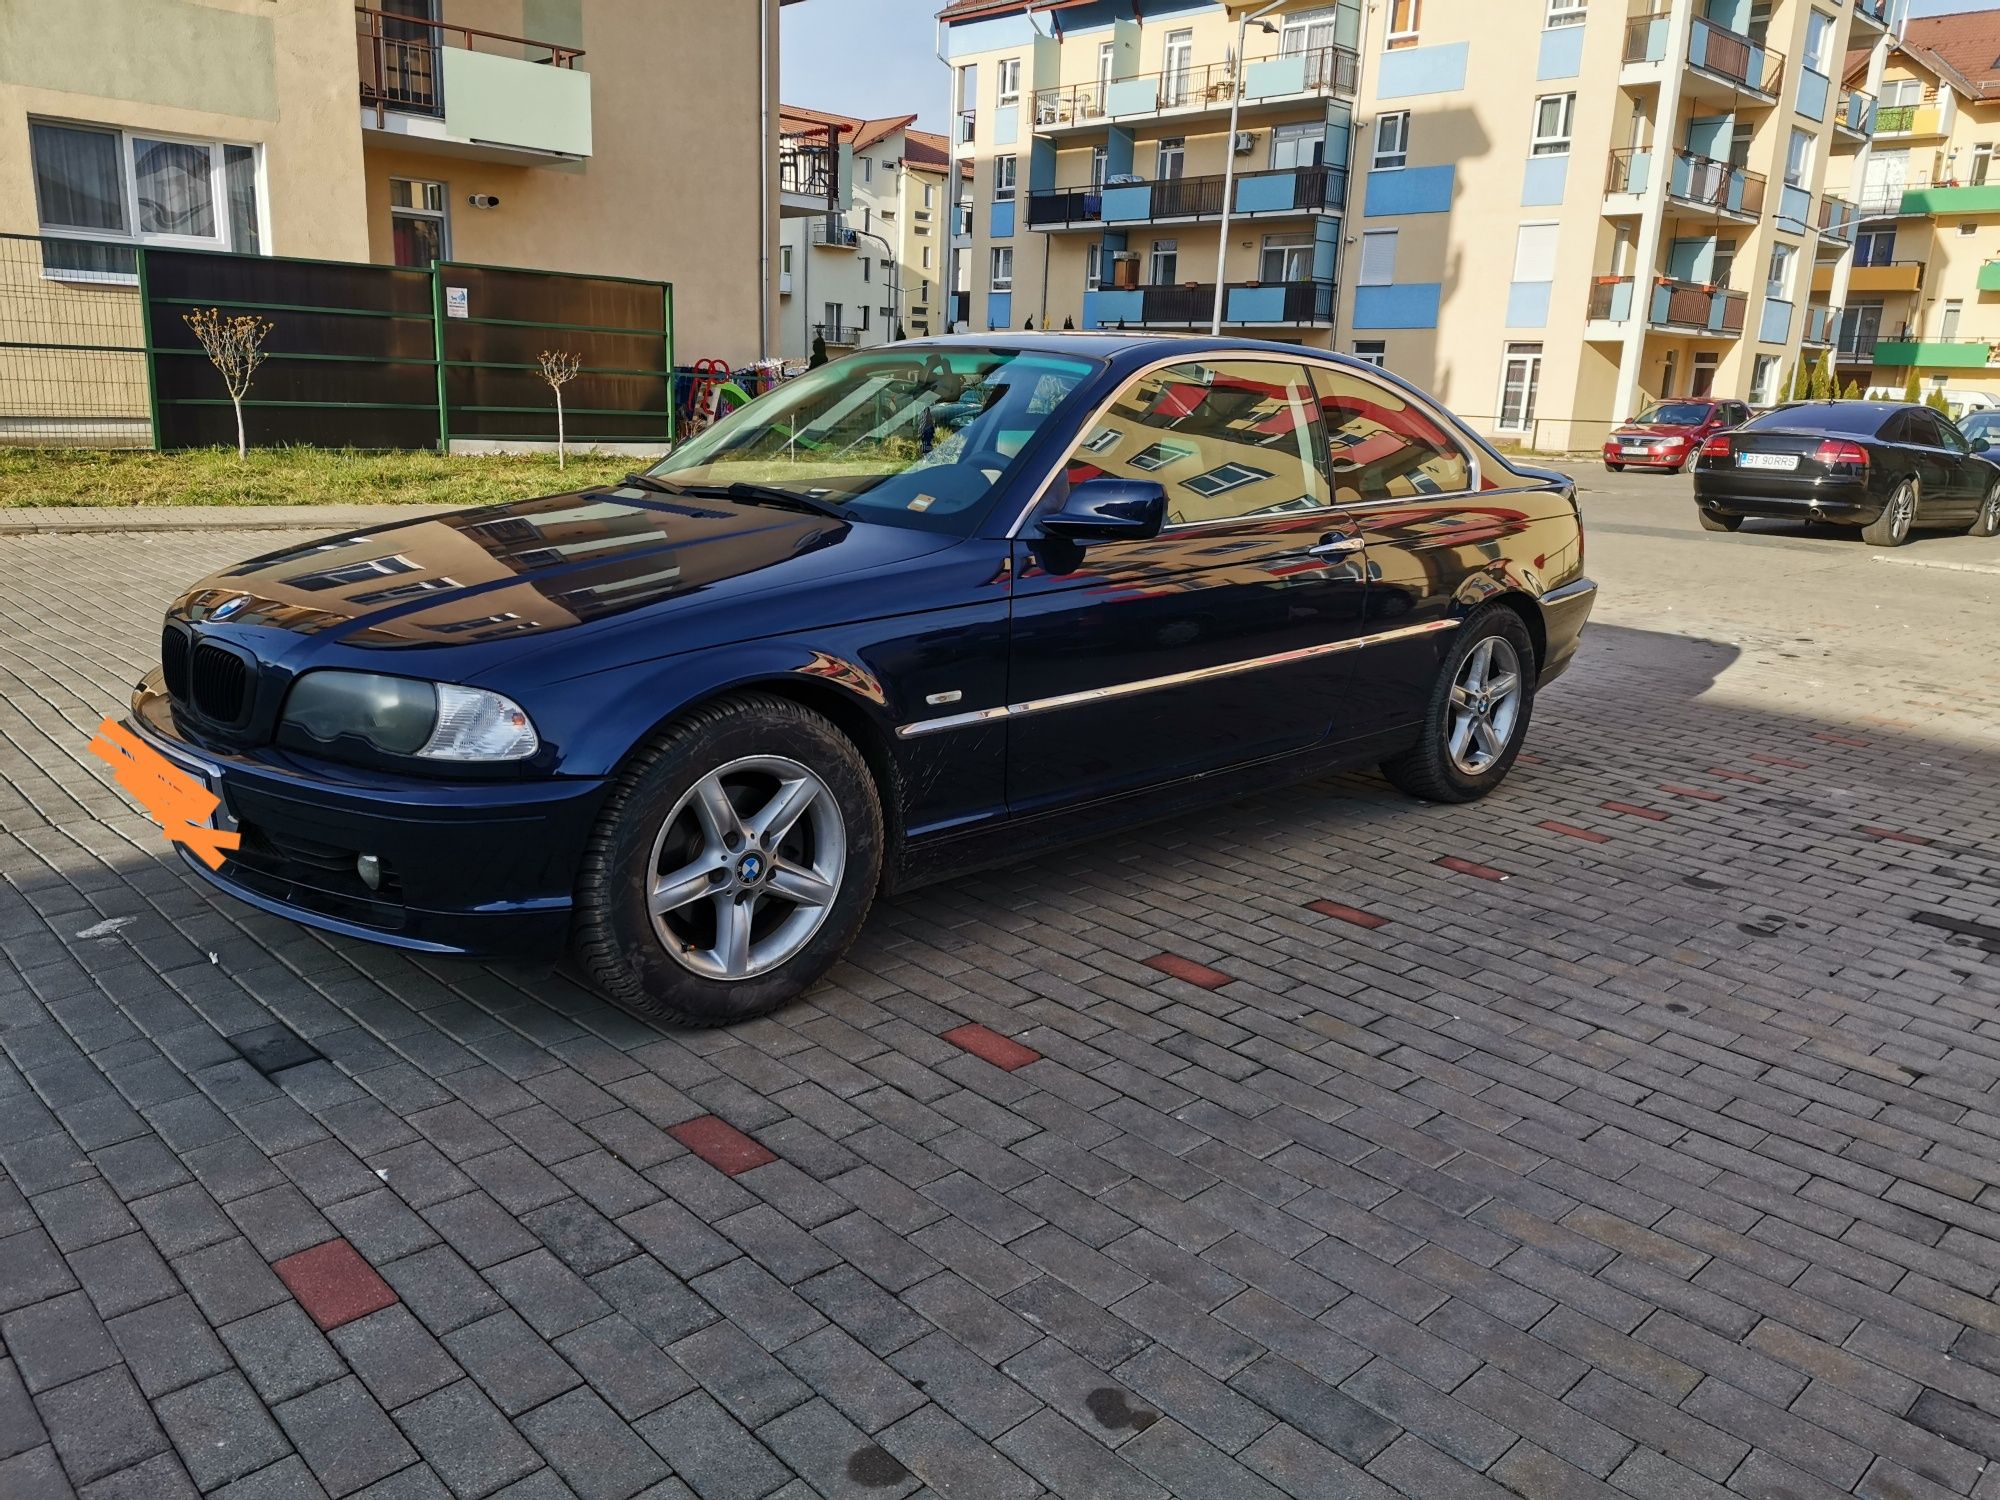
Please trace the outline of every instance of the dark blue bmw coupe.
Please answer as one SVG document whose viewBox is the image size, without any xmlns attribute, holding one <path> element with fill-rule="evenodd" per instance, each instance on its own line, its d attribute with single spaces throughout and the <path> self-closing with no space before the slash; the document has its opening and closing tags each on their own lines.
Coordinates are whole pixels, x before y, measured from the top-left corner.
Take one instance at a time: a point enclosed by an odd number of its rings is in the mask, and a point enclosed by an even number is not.
<svg viewBox="0 0 2000 1500">
<path fill-rule="evenodd" d="M 1419 798 L 1469 801 L 1500 783 L 1521 747 L 1536 692 L 1569 665 L 1593 598 L 1571 482 L 1507 461 L 1422 393 L 1370 366 L 1319 351 L 1226 339 L 999 335 L 901 343 L 828 363 L 755 402 L 621 485 L 472 510 L 322 540 L 227 568 L 186 591 L 165 618 L 161 665 L 134 692 L 131 722 L 160 752 L 208 781 L 241 847 L 209 879 L 247 902 L 335 932 L 434 953 L 509 953 L 573 944 L 581 967 L 610 997 L 644 1015 L 716 1024 L 764 1013 L 805 989 L 853 940 L 876 893 L 1332 767 L 1374 765 Z"/>
</svg>

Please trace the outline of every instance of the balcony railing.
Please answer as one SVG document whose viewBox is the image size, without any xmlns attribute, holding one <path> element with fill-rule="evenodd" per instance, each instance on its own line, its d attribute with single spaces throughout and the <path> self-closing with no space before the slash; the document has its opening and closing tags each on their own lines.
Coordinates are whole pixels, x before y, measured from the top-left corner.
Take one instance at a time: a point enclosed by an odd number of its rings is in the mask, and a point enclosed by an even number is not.
<svg viewBox="0 0 2000 1500">
<path fill-rule="evenodd" d="M 1749 91 L 1776 98 L 1781 90 L 1785 59 L 1783 53 L 1698 16 L 1693 20 L 1688 45 L 1687 59 L 1690 65 Z"/>
<path fill-rule="evenodd" d="M 1734 164 L 1684 151 L 1675 151 L 1673 168 L 1668 187 L 1669 195 L 1682 202 L 1754 219 L 1762 215 L 1768 181 L 1764 175 Z"/>
<path fill-rule="evenodd" d="M 778 161 L 780 192 L 823 200 L 831 210 L 838 201 L 838 126 L 781 133 Z"/>
<path fill-rule="evenodd" d="M 1823 306 L 1807 306 L 1805 316 L 1802 338 L 1803 344 L 1828 348 L 1836 342 L 1841 310 Z"/>
<path fill-rule="evenodd" d="M 1111 223 L 1143 223 L 1220 217 L 1224 200 L 1225 176 L 1213 175 L 1043 191 L 1029 194 L 1028 221 L 1030 227 L 1050 229 Z M 1325 165 L 1239 173 L 1234 175 L 1233 215 L 1260 215 L 1340 209 L 1345 201 L 1347 170 Z"/>
<path fill-rule="evenodd" d="M 1848 243 L 1855 239 L 1860 215 L 1860 209 L 1853 203 L 1827 194 L 1822 198 L 1818 212 L 1817 225 L 1822 237 Z"/>
<path fill-rule="evenodd" d="M 1875 129 L 1879 103 L 1873 95 L 1859 89 L 1848 89 L 1841 92 L 1833 120 L 1836 130 L 1856 139 L 1869 137 Z"/>
<path fill-rule="evenodd" d="M 1588 303 L 1588 317 L 1593 320 L 1624 321 L 1630 314 L 1634 279 L 1629 276 L 1619 277 L 1599 277 L 1593 282 Z"/>
<path fill-rule="evenodd" d="M 1667 28 L 1671 18 L 1670 12 L 1660 11 L 1628 18 L 1626 29 L 1623 62 L 1628 63 L 1655 62 L 1664 58 Z"/>
<path fill-rule="evenodd" d="M 1224 283 L 1224 324 L 1301 326 L 1331 324 L 1334 315 L 1335 285 L 1329 278 L 1291 281 L 1244 281 Z M 1195 328 L 1206 327 L 1212 319 L 1216 293 L 1214 283 L 1187 283 L 1101 289 L 1092 295 L 1109 299 L 1112 309 L 1103 320 L 1108 324 Z"/>
<path fill-rule="evenodd" d="M 833 248 L 854 249 L 859 241 L 857 231 L 848 225 L 842 216 L 830 214 L 812 219 L 809 230 L 809 242 L 814 245 Z"/>
<path fill-rule="evenodd" d="M 1653 326 L 1699 330 L 1721 334 L 1739 334 L 1744 326 L 1748 299 L 1746 294 L 1711 285 L 1659 278 L 1655 282 L 1647 319 Z"/>
<path fill-rule="evenodd" d="M 582 49 L 458 25 L 423 20 L 358 5 L 355 10 L 362 103 L 374 107 L 378 127 L 386 111 L 443 116 L 441 50 L 450 47 L 567 69 L 583 54 Z"/>
<path fill-rule="evenodd" d="M 1231 60 L 1041 89 L 1034 94 L 1034 121 L 1038 128 L 1085 124 L 1099 119 L 1209 106 L 1227 106 L 1238 85 L 1239 69 Z M 1331 45 L 1307 52 L 1247 59 L 1240 71 L 1246 100 L 1294 96 L 1301 93 L 1352 97 L 1358 78 L 1358 58 L 1353 49 Z"/>
<path fill-rule="evenodd" d="M 1891 20 L 1891 0 L 1855 0 L 1855 14 L 1858 19 L 1865 19 L 1880 27 L 1887 27 Z"/>
<path fill-rule="evenodd" d="M 830 345 L 856 345 L 859 341 L 859 336 L 864 330 L 857 325 L 846 323 L 819 323 L 814 325 L 814 334 Z"/>
</svg>

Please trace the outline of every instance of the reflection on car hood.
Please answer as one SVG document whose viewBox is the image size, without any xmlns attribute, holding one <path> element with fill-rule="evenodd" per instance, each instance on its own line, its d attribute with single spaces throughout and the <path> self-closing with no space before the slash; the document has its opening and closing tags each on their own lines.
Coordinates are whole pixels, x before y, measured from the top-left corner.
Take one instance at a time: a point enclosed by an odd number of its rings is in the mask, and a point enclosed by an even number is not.
<svg viewBox="0 0 2000 1500">
<path fill-rule="evenodd" d="M 186 618 L 277 628 L 308 635 L 330 633 L 359 646 L 448 645 L 549 632 L 725 586 L 756 590 L 933 550 L 949 538 L 907 529 L 713 501 L 674 498 L 632 488 L 602 488 L 470 510 L 338 536 L 255 559 L 217 573 L 189 590 L 174 608 Z"/>
<path fill-rule="evenodd" d="M 1697 424 L 1627 423 L 1614 430 L 1612 437 L 1642 436 L 1649 437 L 1676 436 L 1688 436 Z"/>
</svg>

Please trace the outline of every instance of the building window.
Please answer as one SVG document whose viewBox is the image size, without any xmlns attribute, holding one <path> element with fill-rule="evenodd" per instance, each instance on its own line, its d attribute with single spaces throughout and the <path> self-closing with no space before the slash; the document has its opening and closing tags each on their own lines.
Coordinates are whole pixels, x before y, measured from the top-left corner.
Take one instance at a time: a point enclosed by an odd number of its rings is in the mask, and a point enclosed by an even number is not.
<svg viewBox="0 0 2000 1500">
<path fill-rule="evenodd" d="M 1167 106 L 1183 105 L 1189 102 L 1192 88 L 1193 60 L 1193 32 L 1190 28 L 1167 32 L 1163 50 L 1163 74 L 1162 103 Z"/>
<path fill-rule="evenodd" d="M 1501 431 L 1526 433 L 1533 427 L 1543 352 L 1541 343 L 1511 343 L 1506 346 L 1503 367 L 1499 414 L 1496 425 Z"/>
<path fill-rule="evenodd" d="M 1161 139 L 1157 145 L 1156 168 L 1156 180 L 1176 180 L 1183 177 L 1185 165 L 1185 138 L 1176 137 Z"/>
<path fill-rule="evenodd" d="M 790 274 L 793 268 L 793 247 L 789 245 L 780 246 L 780 269 L 783 274 Z"/>
<path fill-rule="evenodd" d="M 1830 49 L 1834 27 L 1834 17 L 1813 8 L 1808 15 L 1803 62 L 1806 67 L 1825 76 L 1830 73 L 1831 66 Z"/>
<path fill-rule="evenodd" d="M 1012 247 L 996 246 L 990 249 L 990 271 L 989 286 L 992 291 L 1012 291 L 1013 252 Z"/>
<path fill-rule="evenodd" d="M 872 267 L 870 259 L 862 256 L 859 261 L 861 272 L 861 278 L 865 284 L 872 281 Z"/>
<path fill-rule="evenodd" d="M 1394 283 L 1399 231 L 1391 229 L 1364 231 L 1361 240 L 1361 255 L 1357 286 L 1384 286 Z"/>
<path fill-rule="evenodd" d="M 1393 48 L 1415 46 L 1418 40 L 1421 0 L 1390 0 L 1386 39 L 1388 47 Z"/>
<path fill-rule="evenodd" d="M 1169 441 L 1159 441 L 1134 454 L 1128 461 L 1129 466 L 1142 472 L 1154 472 L 1195 456 L 1199 450 L 1193 446 Z"/>
<path fill-rule="evenodd" d="M 448 259 L 447 224 L 447 188 L 442 182 L 391 177 L 389 187 L 390 195 L 393 261 L 398 266 L 425 268 Z"/>
<path fill-rule="evenodd" d="M 1978 225 L 1973 221 L 1966 221 L 1959 224 L 1956 231 L 1959 237 L 1972 237 L 1977 234 Z"/>
<path fill-rule="evenodd" d="M 1354 357 L 1379 368 L 1386 368 L 1386 340 L 1356 340 L 1353 346 Z"/>
<path fill-rule="evenodd" d="M 43 233 L 102 242 L 103 247 L 69 244 L 45 247 L 44 261 L 47 272 L 82 279 L 136 276 L 136 258 L 125 246 L 141 243 L 259 254 L 262 249 L 258 153 L 255 147 L 36 120 L 30 122 L 31 153 L 40 225 Z"/>
<path fill-rule="evenodd" d="M 1719 354 L 1712 352 L 1701 352 L 1694 355 L 1692 363 L 1692 376 L 1689 394 L 1696 398 L 1706 398 L 1712 395 L 1719 370 Z"/>
<path fill-rule="evenodd" d="M 1103 258 L 1103 246 L 1101 241 L 1091 241 L 1086 246 L 1085 290 L 1098 290 L 1101 284 Z"/>
<path fill-rule="evenodd" d="M 996 71 L 998 92 L 997 103 L 1002 107 L 1018 104 L 1020 93 L 1021 61 L 1018 57 L 999 60 Z"/>
<path fill-rule="evenodd" d="M 925 209 L 932 209 L 934 197 L 934 185 L 926 183 L 922 187 L 922 204 Z"/>
<path fill-rule="evenodd" d="M 971 143 L 975 137 L 975 124 L 977 101 L 977 64 L 962 66 L 958 71 L 958 99 L 957 104 L 959 116 L 958 142 Z"/>
<path fill-rule="evenodd" d="M 1814 141 L 1813 132 L 1795 127 L 1790 134 L 1786 159 L 1785 180 L 1789 186 L 1804 187 L 1808 185 L 1811 171 Z"/>
<path fill-rule="evenodd" d="M 1969 170 L 1968 183 L 1973 186 L 1982 186 L 1988 183 L 1995 148 L 1989 143 L 1974 146 Z"/>
<path fill-rule="evenodd" d="M 1009 154 L 994 157 L 994 183 L 993 194 L 995 201 L 1012 201 L 1016 195 L 1018 160 L 1016 155 Z"/>
<path fill-rule="evenodd" d="M 1381 114 L 1376 118 L 1372 166 L 1374 170 L 1402 169 L 1407 163 L 1410 128 L 1410 115 L 1408 111 L 1398 111 Z"/>
<path fill-rule="evenodd" d="M 1571 146 L 1575 93 L 1539 97 L 1536 102 L 1531 154 L 1536 156 L 1568 154 Z"/>
<path fill-rule="evenodd" d="M 1104 185 L 1108 170 L 1108 152 L 1105 146 L 1096 146 L 1092 148 L 1090 170 L 1090 186 L 1094 189 L 1101 189 Z"/>
<path fill-rule="evenodd" d="M 1271 471 L 1236 462 L 1227 462 L 1213 469 L 1181 481 L 1182 486 L 1206 498 L 1212 498 L 1228 491 L 1272 477 Z"/>
<path fill-rule="evenodd" d="M 1259 279 L 1265 283 L 1301 282 L 1311 279 L 1315 241 L 1312 231 L 1264 235 L 1261 249 Z"/>
<path fill-rule="evenodd" d="M 1559 225 L 1555 223 L 1533 223 L 1520 225 L 1517 234 L 1517 245 L 1512 278 L 1514 282 L 1549 282 L 1555 280 L 1555 263 L 1559 239 Z"/>
<path fill-rule="evenodd" d="M 932 246 L 926 245 L 921 248 L 921 268 L 927 270 L 932 267 Z"/>
<path fill-rule="evenodd" d="M 1176 239 L 1154 240 L 1151 245 L 1149 268 L 1149 283 L 1156 286 L 1174 285 L 1178 279 L 1178 243 Z"/>
<path fill-rule="evenodd" d="M 1767 297 L 1778 300 L 1790 300 L 1790 286 L 1796 252 L 1795 247 L 1781 243 L 1773 245 L 1769 262 L 1766 290 Z"/>
<path fill-rule="evenodd" d="M 1587 18 L 1587 0 L 1548 0 L 1545 27 L 1551 29 L 1584 24 Z"/>
<path fill-rule="evenodd" d="M 1943 305 L 1941 328 L 1941 338 L 1947 341 L 1955 339 L 1958 335 L 1964 302 L 1960 299 L 1947 299 Z"/>
<path fill-rule="evenodd" d="M 1271 128 L 1269 164 L 1273 170 L 1296 169 L 1318 166 L 1322 161 L 1325 143 L 1325 127 L 1322 122 L 1308 122 L 1276 125 Z"/>
<path fill-rule="evenodd" d="M 1775 399 L 1780 357 L 1772 354 L 1758 354 L 1755 358 L 1749 399 L 1753 405 L 1770 405 Z"/>
</svg>

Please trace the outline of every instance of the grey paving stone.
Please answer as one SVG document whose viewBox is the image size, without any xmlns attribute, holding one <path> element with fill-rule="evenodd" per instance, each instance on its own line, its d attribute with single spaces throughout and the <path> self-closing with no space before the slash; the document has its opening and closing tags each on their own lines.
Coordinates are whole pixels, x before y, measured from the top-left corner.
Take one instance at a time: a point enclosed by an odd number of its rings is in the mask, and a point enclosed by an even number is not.
<svg viewBox="0 0 2000 1500">
<path fill-rule="evenodd" d="M 67 1474 L 74 1482 L 85 1485 L 165 1451 L 168 1445 L 146 1401 L 125 1369 L 115 1367 L 40 1394 L 36 1404 Z"/>
<path fill-rule="evenodd" d="M 830 1500 L 858 1500 L 867 1496 L 903 1497 L 918 1487 L 918 1480 L 824 1400 L 813 1399 L 761 1427 L 757 1436 L 810 1485 L 813 1492 Z"/>
<path fill-rule="evenodd" d="M 200 1492 L 177 1455 L 170 1452 L 157 1455 L 129 1468 L 118 1471 L 84 1487 L 81 1500 L 194 1500 Z M 307 1487 L 297 1492 L 311 1497 L 318 1490 L 307 1477 Z M 215 1494 L 231 1494 L 234 1487 L 225 1486 Z M 4 1476 L 0 1476 L 0 1485 L 4 1485 Z M 0 1493 L 10 1493 L 1 1486 Z"/>
<path fill-rule="evenodd" d="M 347 1365 L 299 1305 L 287 1301 L 220 1328 L 221 1339 L 264 1403 L 275 1404 L 347 1373 Z"/>
<path fill-rule="evenodd" d="M 9 1458 L 45 1444 L 49 1439 L 30 1398 L 11 1359 L 0 1358 L 0 1458 Z"/>
<path fill-rule="evenodd" d="M 426 1207 L 423 1217 L 469 1264 L 481 1269 L 536 1248 L 537 1236 L 484 1192 L 473 1191 Z"/>
<path fill-rule="evenodd" d="M 74 1288 L 76 1282 L 48 1235 L 38 1228 L 0 1239 L 0 1313 L 29 1305 Z"/>
<path fill-rule="evenodd" d="M 1044 1409 L 1002 1436 L 997 1443 L 998 1450 L 1055 1495 L 1101 1497 L 1105 1500 L 1165 1500 L 1168 1491 L 1145 1477 L 1104 1446 L 1053 1411 Z"/>
<path fill-rule="evenodd" d="M 704 1500 L 758 1500 L 778 1489 L 790 1476 L 790 1471 L 759 1441 L 705 1392 L 695 1391 L 635 1424 L 642 1436 Z"/>
<path fill-rule="evenodd" d="M 938 1331 L 889 1356 L 892 1367 L 915 1387 L 982 1437 L 992 1438 L 1028 1417 L 1041 1402 L 948 1334 Z"/>
<path fill-rule="evenodd" d="M 229 1240 L 237 1231 L 207 1191 L 200 1184 L 191 1182 L 130 1202 L 130 1210 L 164 1256 L 171 1261 L 201 1248 Z"/>
<path fill-rule="evenodd" d="M 176 1388 L 231 1368 L 229 1356 L 196 1304 L 184 1295 L 146 1306 L 111 1320 L 107 1325 L 135 1379 L 148 1396 L 157 1397 Z"/>
<path fill-rule="evenodd" d="M 663 1348 L 716 1320 L 715 1309 L 651 1257 L 637 1257 L 594 1275 L 589 1281 L 595 1291 Z"/>
<path fill-rule="evenodd" d="M 322 1500 L 326 1492 L 297 1453 L 291 1453 L 277 1462 L 244 1477 L 214 1492 L 222 1500 Z"/>
<path fill-rule="evenodd" d="M 329 1337 L 380 1405 L 390 1410 L 460 1379 L 463 1372 L 438 1341 L 414 1318 L 408 1309 L 398 1303 L 335 1328 Z"/>
<path fill-rule="evenodd" d="M 88 1297 L 80 1290 L 37 1303 L 0 1318 L 0 1337 L 28 1390 L 35 1393 L 120 1363 L 119 1353 Z"/>
<path fill-rule="evenodd" d="M 289 1298 L 289 1293 L 247 1240 L 237 1237 L 182 1256 L 172 1262 L 175 1271 L 202 1311 L 215 1324 L 227 1323 Z"/>
<path fill-rule="evenodd" d="M 380 1273 L 432 1333 L 442 1335 L 502 1308 L 502 1298 L 448 1246 L 440 1244 L 377 1267 Z"/>
<path fill-rule="evenodd" d="M 69 1484 L 55 1450 L 48 1446 L 41 1446 L 0 1461 L 0 1493 L 29 1495 L 50 1500 L 69 1500 L 75 1493 Z"/>
<path fill-rule="evenodd" d="M 928 1488 L 944 1495 L 967 1494 L 1002 1500 L 1036 1495 L 1041 1487 L 1005 1457 L 937 1407 L 928 1405 L 877 1434 L 877 1442 L 906 1468 L 917 1475 Z"/>
<path fill-rule="evenodd" d="M 587 1283 L 543 1248 L 487 1269 L 485 1275 L 497 1292 L 544 1338 L 554 1338 L 603 1316 L 612 1309 Z"/>
<path fill-rule="evenodd" d="M 292 1450 L 268 1414 L 264 1405 L 242 1376 L 232 1371 L 215 1375 L 160 1398 L 155 1410 L 197 1487 L 205 1491 L 273 1464 Z"/>
<path fill-rule="evenodd" d="M 359 1380 L 350 1377 L 318 1388 L 275 1407 L 273 1413 L 321 1485 L 334 1497 L 344 1496 L 408 1467 L 418 1456 Z"/>
<path fill-rule="evenodd" d="M 125 1204 L 105 1181 L 93 1178 L 35 1195 L 34 1212 L 59 1248 L 68 1253 L 135 1231 L 139 1226 Z"/>
<path fill-rule="evenodd" d="M 597 1394 L 579 1388 L 520 1417 L 519 1428 L 582 1500 L 624 1500 L 669 1474 L 668 1465 Z"/>
<path fill-rule="evenodd" d="M 839 1327 L 825 1327 L 776 1352 L 782 1362 L 863 1431 L 872 1433 L 923 1406 L 927 1397 L 907 1380 Z"/>
<path fill-rule="evenodd" d="M 807 1387 L 741 1331 L 727 1323 L 717 1323 L 672 1345 L 668 1351 L 677 1363 L 719 1401 L 736 1420 L 754 1428 L 811 1396 Z"/>
<path fill-rule="evenodd" d="M 102 1317 L 109 1318 L 179 1293 L 180 1283 L 144 1233 L 135 1232 L 67 1254 L 68 1264 Z"/>
<path fill-rule="evenodd" d="M 580 1378 L 569 1364 L 511 1310 L 503 1310 L 444 1336 L 444 1346 L 501 1411 L 511 1416 L 539 1406 L 578 1384 Z"/>
<path fill-rule="evenodd" d="M 403 1406 L 395 1414 L 396 1423 L 459 1500 L 485 1494 L 540 1467 L 542 1461 L 471 1380 L 463 1380 Z"/>
<path fill-rule="evenodd" d="M 325 1211 L 326 1216 L 369 1262 L 379 1267 L 438 1244 L 439 1234 L 386 1187 L 328 1206 Z"/>
<path fill-rule="evenodd" d="M 748 1257 L 739 1257 L 728 1264 L 693 1280 L 692 1287 L 717 1311 L 765 1347 L 774 1351 L 825 1325 L 826 1319 L 821 1313 Z"/>
<path fill-rule="evenodd" d="M 557 1339 L 557 1350 L 626 1421 L 632 1422 L 694 1389 L 695 1381 L 662 1351 L 636 1325 L 616 1313 Z"/>
</svg>

